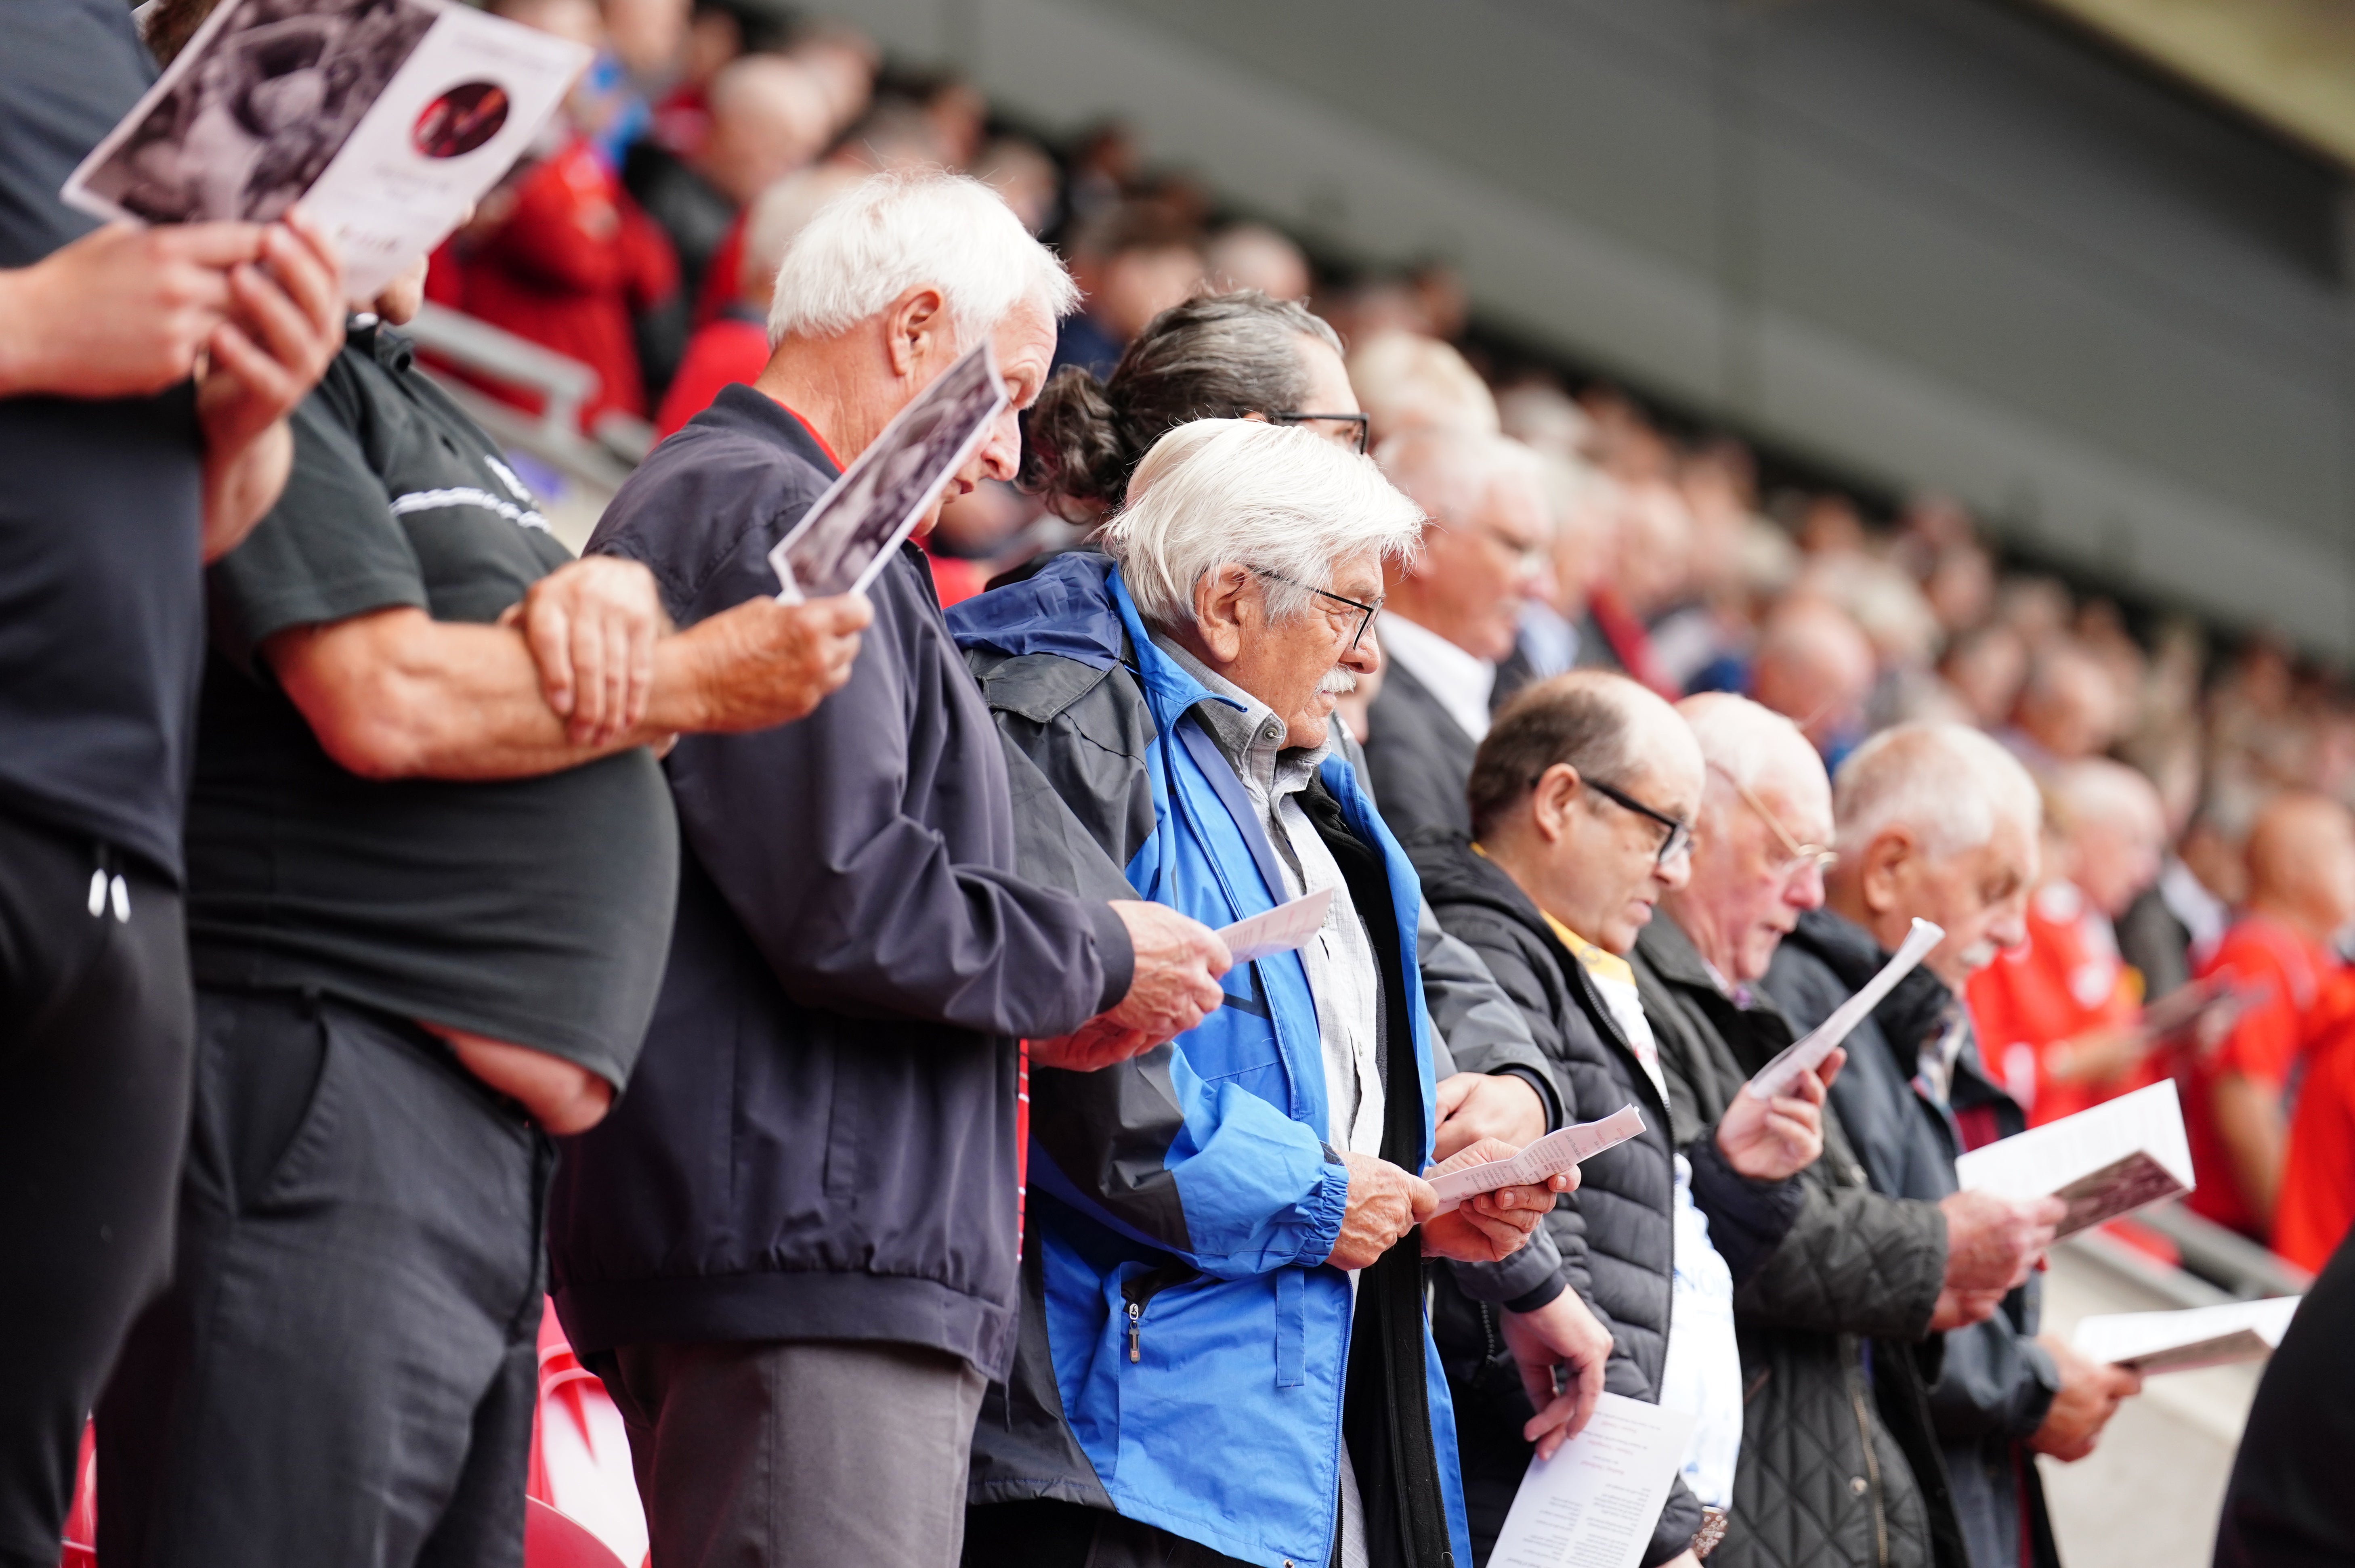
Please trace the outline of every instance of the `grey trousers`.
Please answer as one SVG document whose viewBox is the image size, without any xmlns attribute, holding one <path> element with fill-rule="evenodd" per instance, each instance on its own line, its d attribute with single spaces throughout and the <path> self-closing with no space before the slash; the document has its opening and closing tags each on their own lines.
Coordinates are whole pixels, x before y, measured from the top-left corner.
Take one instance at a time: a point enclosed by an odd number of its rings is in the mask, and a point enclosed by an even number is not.
<svg viewBox="0 0 2355 1568">
<path fill-rule="evenodd" d="M 628 1425 L 634 1472 L 649 1519 L 653 1568 L 838 1568 L 859 1563 L 907 1568 L 956 1568 L 962 1546 L 969 1449 L 986 1379 L 962 1359 L 942 1351 L 890 1342 L 811 1340 L 637 1345 L 592 1358 Z"/>
</svg>

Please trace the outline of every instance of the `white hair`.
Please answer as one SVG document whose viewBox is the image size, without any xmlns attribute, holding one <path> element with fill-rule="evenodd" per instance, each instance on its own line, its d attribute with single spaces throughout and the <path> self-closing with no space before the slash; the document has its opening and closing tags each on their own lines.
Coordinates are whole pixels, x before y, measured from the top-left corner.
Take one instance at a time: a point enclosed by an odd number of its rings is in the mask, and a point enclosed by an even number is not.
<svg viewBox="0 0 2355 1568">
<path fill-rule="evenodd" d="M 1676 707 L 1696 736 L 1707 765 L 1755 793 L 1790 783 L 1817 785 L 1828 797 L 1829 789 L 1818 754 L 1792 720 L 1747 698 L 1729 693 L 1705 693 L 1684 698 Z"/>
<path fill-rule="evenodd" d="M 1125 504 L 1103 532 L 1102 546 L 1117 564 L 1144 620 L 1163 629 L 1193 623 L 1196 583 L 1222 564 L 1236 563 L 1261 573 L 1272 616 L 1284 620 L 1306 609 L 1314 590 L 1328 587 L 1336 561 L 1370 549 L 1387 556 L 1412 550 L 1424 521 L 1419 509 L 1384 478 L 1373 463 L 1310 429 L 1241 419 L 1202 419 L 1175 427 L 1154 443 L 1129 482 Z"/>
<path fill-rule="evenodd" d="M 1968 725 L 1952 722 L 1920 722 L 1891 727 L 1865 742 L 1841 765 L 1836 782 L 1837 848 L 1852 864 L 1876 837 L 1893 827 L 1907 830 L 1934 859 L 1967 852 L 1987 844 L 2002 821 L 2017 822 L 2033 835 L 2041 821 L 2041 800 L 2033 779 L 2019 761 L 1998 743 Z"/>
<path fill-rule="evenodd" d="M 1375 450 L 1375 461 L 1394 484 L 1418 503 L 1440 526 L 1467 526 L 1499 487 L 1520 486 L 1551 521 L 1542 460 L 1532 450 L 1510 439 L 1481 431 L 1439 427 L 1416 427 L 1389 437 Z"/>
<path fill-rule="evenodd" d="M 1077 308 L 1078 291 L 1057 256 L 1031 237 L 996 192 L 980 181 L 934 169 L 878 174 L 821 208 L 792 240 L 778 272 L 768 323 L 772 346 L 789 336 L 828 337 L 879 314 L 908 290 L 927 284 L 942 290 L 961 341 L 969 343 L 993 331 L 1006 316 L 1026 302 L 1043 310 L 1050 321 Z"/>
</svg>

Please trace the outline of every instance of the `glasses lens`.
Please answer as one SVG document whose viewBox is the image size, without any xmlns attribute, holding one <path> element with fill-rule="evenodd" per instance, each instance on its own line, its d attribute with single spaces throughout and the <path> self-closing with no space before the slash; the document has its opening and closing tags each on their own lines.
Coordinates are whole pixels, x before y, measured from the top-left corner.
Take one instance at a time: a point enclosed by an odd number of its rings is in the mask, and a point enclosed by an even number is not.
<svg viewBox="0 0 2355 1568">
<path fill-rule="evenodd" d="M 1692 830 L 1689 824 L 1679 822 L 1671 828 L 1658 855 L 1659 863 L 1665 866 L 1689 854 L 1693 842 Z"/>
</svg>

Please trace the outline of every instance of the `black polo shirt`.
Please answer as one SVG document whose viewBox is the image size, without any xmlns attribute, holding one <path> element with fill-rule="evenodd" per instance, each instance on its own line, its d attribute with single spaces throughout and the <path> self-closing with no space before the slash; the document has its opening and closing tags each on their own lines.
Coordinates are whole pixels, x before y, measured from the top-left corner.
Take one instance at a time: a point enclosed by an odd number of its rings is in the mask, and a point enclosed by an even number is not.
<svg viewBox="0 0 2355 1568">
<path fill-rule="evenodd" d="M 201 594 L 201 448 L 192 388 L 185 383 L 158 397 L 96 402 L 31 397 L 0 398 L 0 812 L 130 853 L 174 880 L 180 874 L 180 828 L 202 644 Z M 122 0 L 16 0 L 0 20 L 0 268 L 24 268 L 97 227 L 94 219 L 62 206 L 56 194 L 77 164 L 134 103 L 155 72 Z"/>
<path fill-rule="evenodd" d="M 571 559 L 491 440 L 411 365 L 407 340 L 372 326 L 354 329 L 342 354 L 294 417 L 295 461 L 284 496 L 250 537 L 208 573 L 212 625 L 187 833 L 190 939 L 200 984 L 311 990 L 549 1052 L 623 1084 L 636 1055 L 664 969 L 678 872 L 676 822 L 658 764 L 644 747 L 534 779 L 485 782 L 362 779 L 331 760 L 256 650 L 274 632 L 393 607 L 418 606 L 439 620 L 489 623 L 521 599 L 529 584 Z"/>
</svg>

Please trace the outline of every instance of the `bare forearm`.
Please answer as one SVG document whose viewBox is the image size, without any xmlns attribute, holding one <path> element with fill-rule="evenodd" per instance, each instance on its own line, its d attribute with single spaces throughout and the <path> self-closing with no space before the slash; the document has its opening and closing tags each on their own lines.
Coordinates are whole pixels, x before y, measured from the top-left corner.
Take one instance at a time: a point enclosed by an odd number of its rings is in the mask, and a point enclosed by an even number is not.
<svg viewBox="0 0 2355 1568">
<path fill-rule="evenodd" d="M 2264 1225 L 2270 1227 L 2277 1196 L 2286 1137 L 2281 1112 L 2268 1089 L 2242 1075 L 2229 1074 L 2216 1080 L 2212 1096 L 2212 1112 L 2218 1130 L 2229 1151 L 2235 1177 L 2246 1202 Z"/>
<path fill-rule="evenodd" d="M 293 444 L 290 429 L 282 420 L 265 429 L 261 435 L 236 452 L 208 459 L 204 475 L 203 558 L 208 566 L 234 549 L 270 510 L 282 491 L 291 469 Z"/>
</svg>

